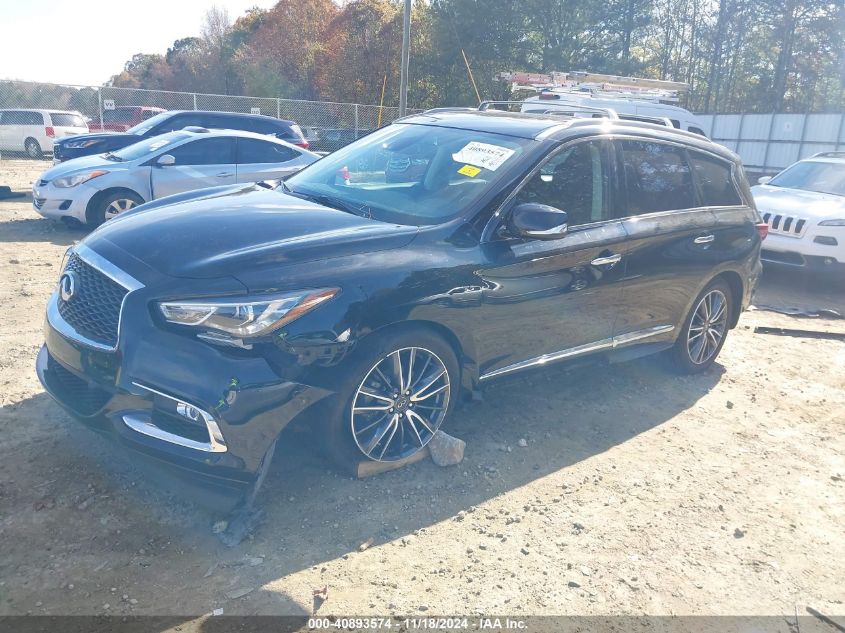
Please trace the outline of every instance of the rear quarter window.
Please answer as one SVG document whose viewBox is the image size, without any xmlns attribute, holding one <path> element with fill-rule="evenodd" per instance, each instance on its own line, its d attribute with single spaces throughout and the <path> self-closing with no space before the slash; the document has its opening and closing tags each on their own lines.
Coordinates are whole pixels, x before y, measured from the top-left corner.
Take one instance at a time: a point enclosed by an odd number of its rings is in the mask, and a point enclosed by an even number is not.
<svg viewBox="0 0 845 633">
<path fill-rule="evenodd" d="M 52 121 L 52 126 L 63 127 L 86 127 L 83 119 L 80 115 L 65 113 L 50 113 L 50 117 Z"/>
<path fill-rule="evenodd" d="M 732 175 L 732 165 L 720 159 L 698 152 L 690 151 L 690 162 L 704 206 L 737 206 L 743 204 L 742 199 L 737 190 Z"/>
</svg>

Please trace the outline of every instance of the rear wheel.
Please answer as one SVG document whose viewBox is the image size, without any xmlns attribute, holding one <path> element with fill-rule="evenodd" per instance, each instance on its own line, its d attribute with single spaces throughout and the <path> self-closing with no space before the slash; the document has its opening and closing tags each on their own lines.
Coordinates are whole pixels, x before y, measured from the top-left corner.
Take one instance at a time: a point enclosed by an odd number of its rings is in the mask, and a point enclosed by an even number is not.
<svg viewBox="0 0 845 633">
<path fill-rule="evenodd" d="M 331 457 L 342 467 L 349 470 L 362 461 L 394 462 L 410 457 L 425 447 L 450 414 L 459 383 L 457 359 L 450 346 L 437 335 L 424 329 L 415 329 L 410 331 L 389 333 L 366 344 L 340 371 L 343 376 L 337 395 L 325 411 L 324 426 L 324 442 Z"/>
<path fill-rule="evenodd" d="M 729 320 L 733 307 L 731 290 L 725 282 L 718 279 L 707 286 L 697 298 L 684 324 L 680 335 L 670 353 L 675 368 L 682 373 L 698 373 L 706 370 L 714 363 L 724 344 L 729 328 Z"/>
<path fill-rule="evenodd" d="M 105 196 L 95 202 L 89 210 L 87 217 L 87 222 L 91 227 L 96 227 L 130 209 L 143 203 L 143 199 L 136 194 L 130 191 L 120 191 L 115 193 Z"/>
<path fill-rule="evenodd" d="M 39 159 L 43 158 L 43 153 L 39 143 L 36 139 L 32 138 L 27 138 L 24 144 L 25 151 L 28 156 L 33 159 Z"/>
</svg>

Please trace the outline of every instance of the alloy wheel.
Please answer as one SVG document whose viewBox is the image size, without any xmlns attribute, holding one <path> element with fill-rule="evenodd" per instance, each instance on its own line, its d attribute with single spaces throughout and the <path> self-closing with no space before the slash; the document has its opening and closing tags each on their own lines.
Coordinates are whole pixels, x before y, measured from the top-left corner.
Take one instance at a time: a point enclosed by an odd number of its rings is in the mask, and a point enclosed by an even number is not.
<svg viewBox="0 0 845 633">
<path fill-rule="evenodd" d="M 717 352 L 727 329 L 728 303 L 726 296 L 720 289 L 714 289 L 707 293 L 700 301 L 696 307 L 688 329 L 687 340 L 687 350 L 691 361 L 698 365 L 708 362 Z"/>
<path fill-rule="evenodd" d="M 132 199 L 118 199 L 111 202 L 105 209 L 105 220 L 112 219 L 118 215 L 138 205 Z"/>
<path fill-rule="evenodd" d="M 448 371 L 442 360 L 432 351 L 418 347 L 408 347 L 394 351 L 380 359 L 369 371 L 352 398 L 351 423 L 353 437 L 358 447 L 367 458 L 376 461 L 395 461 L 411 456 L 426 446 L 442 423 L 448 410 L 451 386 Z"/>
</svg>

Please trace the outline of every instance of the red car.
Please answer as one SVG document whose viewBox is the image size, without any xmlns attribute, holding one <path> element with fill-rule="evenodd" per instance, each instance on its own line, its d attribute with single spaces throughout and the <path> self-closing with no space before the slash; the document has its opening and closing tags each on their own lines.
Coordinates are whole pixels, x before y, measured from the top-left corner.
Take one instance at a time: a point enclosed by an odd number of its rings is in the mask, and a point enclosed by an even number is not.
<svg viewBox="0 0 845 633">
<path fill-rule="evenodd" d="M 102 122 L 93 119 L 88 125 L 90 132 L 96 132 L 108 131 L 117 132 L 125 132 L 132 127 L 156 115 L 166 111 L 162 108 L 146 106 L 129 106 L 125 107 L 118 107 L 112 110 L 105 110 L 102 115 Z"/>
</svg>

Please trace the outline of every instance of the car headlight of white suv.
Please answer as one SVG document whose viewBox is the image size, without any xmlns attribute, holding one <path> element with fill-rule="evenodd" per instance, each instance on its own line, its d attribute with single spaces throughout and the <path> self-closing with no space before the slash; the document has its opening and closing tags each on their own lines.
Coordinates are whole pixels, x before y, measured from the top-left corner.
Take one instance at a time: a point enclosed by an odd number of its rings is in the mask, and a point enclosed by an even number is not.
<svg viewBox="0 0 845 633">
<path fill-rule="evenodd" d="M 832 220 L 827 220 L 819 222 L 818 226 L 841 226 L 839 227 L 845 226 L 845 219 L 830 219 Z"/>
</svg>

